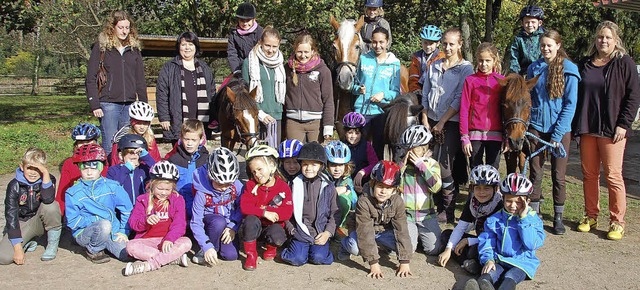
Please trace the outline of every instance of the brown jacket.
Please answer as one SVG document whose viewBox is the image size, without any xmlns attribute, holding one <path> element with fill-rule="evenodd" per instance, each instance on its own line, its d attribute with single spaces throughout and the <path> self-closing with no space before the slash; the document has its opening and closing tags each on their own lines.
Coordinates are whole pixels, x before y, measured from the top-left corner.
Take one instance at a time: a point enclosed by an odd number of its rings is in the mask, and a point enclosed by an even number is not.
<svg viewBox="0 0 640 290">
<path fill-rule="evenodd" d="M 286 77 L 286 97 L 285 101 L 286 113 L 287 118 L 293 119 L 299 121 L 321 120 L 322 126 L 330 126 L 333 130 L 334 119 L 333 84 L 331 73 L 323 60 L 312 70 L 308 73 L 298 73 L 298 84 L 296 87 L 293 83 L 292 69 L 287 65 L 285 65 Z"/>
<path fill-rule="evenodd" d="M 356 207 L 356 225 L 357 241 L 360 254 L 366 262 L 371 265 L 377 263 L 380 257 L 378 251 L 378 247 L 375 240 L 375 234 L 380 233 L 386 230 L 392 229 L 396 238 L 396 243 L 398 258 L 401 264 L 408 264 L 412 254 L 412 246 L 409 235 L 404 201 L 397 193 L 393 195 L 383 205 L 378 205 L 377 200 L 370 194 L 367 186 L 364 194 L 358 199 Z"/>
</svg>

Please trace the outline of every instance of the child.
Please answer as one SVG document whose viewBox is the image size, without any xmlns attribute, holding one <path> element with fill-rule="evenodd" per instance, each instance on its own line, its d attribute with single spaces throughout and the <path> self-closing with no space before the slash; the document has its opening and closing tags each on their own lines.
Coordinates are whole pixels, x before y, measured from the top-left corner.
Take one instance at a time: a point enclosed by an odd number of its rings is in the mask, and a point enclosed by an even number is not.
<svg viewBox="0 0 640 290">
<path fill-rule="evenodd" d="M 381 27 L 385 29 L 389 32 L 388 42 L 387 47 L 390 47 L 391 43 L 391 30 L 388 21 L 384 19 L 383 0 L 365 0 L 364 15 L 365 24 L 361 28 L 360 34 L 366 44 L 362 49 L 362 54 L 367 54 L 371 49 L 371 41 L 373 32 L 377 27 Z"/>
<path fill-rule="evenodd" d="M 420 32 L 420 37 L 422 40 L 422 49 L 412 54 L 411 63 L 409 70 L 409 91 L 417 94 L 421 96 L 422 92 L 422 86 L 424 82 L 427 69 L 432 62 L 445 57 L 444 53 L 438 49 L 442 35 L 442 31 L 436 25 L 425 25 Z"/>
<path fill-rule="evenodd" d="M 467 77 L 464 82 L 460 104 L 460 124 L 459 128 L 462 144 L 462 149 L 465 155 L 470 158 L 470 167 L 473 168 L 481 164 L 488 164 L 499 169 L 502 135 L 502 119 L 500 94 L 501 88 L 496 79 L 505 78 L 497 72 L 501 70 L 497 47 L 490 43 L 484 42 L 479 45 L 476 51 L 477 69 L 476 73 Z M 486 158 L 483 163 L 483 154 Z"/>
<path fill-rule="evenodd" d="M 126 226 L 133 207 L 126 191 L 115 181 L 101 177 L 100 173 L 106 161 L 106 154 L 103 148 L 96 144 L 84 144 L 74 152 L 73 161 L 80 168 L 81 178 L 75 185 L 68 189 L 65 195 L 65 201 L 67 225 L 71 228 L 73 236 L 78 244 L 86 249 L 86 258 L 96 264 L 109 262 L 110 258 L 102 251 L 106 249 L 121 261 L 127 260 L 128 255 L 125 248 L 128 240 Z M 117 209 L 120 213 L 119 218 L 115 215 Z"/>
<path fill-rule="evenodd" d="M 370 272 L 367 276 L 373 278 L 384 278 L 379 263 L 378 244 L 392 251 L 397 251 L 400 264 L 396 272 L 396 276 L 405 277 L 411 275 L 410 260 L 412 253 L 404 202 L 398 194 L 400 182 L 400 167 L 391 161 L 379 161 L 372 170 L 371 179 L 363 195 L 358 198 L 356 209 L 356 231 L 351 232 L 348 237 L 341 241 L 342 246 L 337 258 L 341 260 L 348 260 L 351 255 L 361 254 L 363 258 L 370 266 Z"/>
<path fill-rule="evenodd" d="M 128 194 L 131 202 L 135 203 L 137 197 L 145 192 L 145 185 L 149 176 L 149 169 L 156 163 L 147 151 L 147 144 L 144 138 L 135 134 L 127 134 L 118 140 L 118 146 L 119 164 L 109 167 L 107 174 L 107 178 L 118 182 L 125 190 Z"/>
<path fill-rule="evenodd" d="M 411 239 L 413 252 L 417 250 L 418 242 L 422 243 L 425 254 L 434 256 L 440 249 L 440 241 L 441 231 L 437 220 L 434 199 L 434 195 L 440 191 L 442 184 L 439 163 L 431 157 L 431 152 L 428 147 L 433 136 L 426 127 L 421 125 L 414 125 L 407 128 L 401 136 L 401 144 L 406 147 L 408 151 L 401 165 L 402 183 L 402 197 L 405 203 L 409 235 Z"/>
<path fill-rule="evenodd" d="M 297 159 L 301 161 L 302 174 L 295 178 L 292 186 L 294 215 L 291 221 L 294 227 L 293 236 L 288 245 L 281 253 L 282 260 L 294 266 L 300 266 L 309 263 L 321 265 L 331 265 L 334 259 L 330 249 L 329 239 L 335 233 L 338 210 L 336 202 L 336 189 L 322 173 L 327 161 L 323 146 L 316 142 L 304 144 Z"/>
<path fill-rule="evenodd" d="M 290 219 L 293 210 L 291 190 L 287 184 L 277 173 L 277 164 L 278 152 L 274 149 L 265 145 L 259 145 L 250 149 L 246 154 L 247 172 L 250 179 L 244 188 L 243 197 L 240 202 L 240 208 L 244 218 L 241 226 L 242 238 L 247 258 L 242 268 L 248 271 L 255 270 L 258 256 L 256 246 L 256 242 L 259 237 L 266 242 L 266 250 L 263 255 L 264 260 L 273 260 L 277 254 L 277 248 L 287 241 L 284 223 Z"/>
<path fill-rule="evenodd" d="M 236 156 L 228 148 L 220 147 L 212 151 L 207 166 L 201 167 L 195 172 L 193 184 L 195 193 L 193 205 L 193 217 L 191 221 L 191 228 L 201 249 L 194 258 L 195 263 L 202 264 L 206 261 L 210 265 L 218 264 L 218 255 L 224 260 L 230 261 L 238 259 L 238 244 L 235 238 L 242 220 L 242 214 L 240 210 L 240 201 L 243 190 L 243 184 L 238 180 L 239 166 Z"/>
<path fill-rule="evenodd" d="M 167 160 L 177 166 L 181 177 L 177 182 L 177 189 L 180 194 L 185 199 L 187 220 L 190 221 L 192 216 L 192 207 L 194 196 L 192 189 L 192 184 L 194 172 L 199 168 L 204 166 L 208 162 L 209 154 L 202 142 L 204 139 L 204 127 L 201 121 L 193 119 L 188 119 L 182 123 L 179 144 L 176 149 L 176 153 L 169 157 Z"/>
<path fill-rule="evenodd" d="M 41 257 L 41 261 L 49 261 L 55 259 L 61 234 L 61 215 L 59 206 L 55 200 L 55 178 L 50 174 L 46 165 L 47 159 L 46 154 L 43 150 L 36 148 L 30 148 L 25 153 L 17 169 L 15 178 L 8 183 L 5 199 L 5 215 L 6 225 L 2 241 L 0 241 L 0 265 L 6 265 L 12 263 L 22 265 L 25 261 L 25 251 L 30 252 L 36 249 L 37 243 L 34 239 L 47 232 L 47 248 Z"/>
<path fill-rule="evenodd" d="M 262 35 L 263 29 L 256 21 L 256 9 L 254 5 L 248 2 L 246 2 L 239 5 L 236 11 L 237 26 L 231 30 L 228 37 L 227 58 L 232 73 L 241 72 L 242 68 L 243 62 L 248 56 L 250 52 L 258 42 Z"/>
<path fill-rule="evenodd" d="M 522 75 L 526 75 L 528 66 L 541 57 L 540 49 L 540 38 L 544 32 L 542 25 L 544 17 L 544 12 L 540 7 L 531 5 L 523 8 L 520 13 L 519 20 L 522 25 L 522 29 L 515 38 L 510 47 L 510 59 L 509 72 L 514 72 Z"/>
<path fill-rule="evenodd" d="M 442 235 L 442 240 L 447 241 L 445 250 L 439 255 L 438 261 L 443 268 L 451 257 L 452 252 L 456 254 L 453 257 L 466 271 L 472 274 L 479 274 L 481 269 L 478 259 L 478 237 L 465 233 L 475 225 L 476 236 L 480 234 L 484 231 L 484 225 L 487 218 L 502 209 L 502 195 L 498 189 L 500 181 L 500 176 L 498 170 L 490 165 L 478 165 L 471 170 L 470 175 L 470 196 L 465 205 L 462 214 L 458 223 L 453 230 L 445 230 Z"/>
<path fill-rule="evenodd" d="M 189 238 L 183 236 L 186 230 L 185 209 L 184 199 L 176 192 L 176 182 L 180 176 L 176 166 L 167 161 L 161 161 L 154 165 L 150 171 L 151 179 L 147 187 L 147 193 L 137 197 L 129 222 L 130 228 L 137 232 L 135 238 L 127 243 L 126 249 L 129 255 L 141 261 L 127 263 L 124 269 L 124 275 L 129 276 L 159 269 L 164 265 L 176 264 L 187 268 L 188 264 L 186 252 L 190 250 L 192 244 Z"/>
<path fill-rule="evenodd" d="M 67 158 L 63 163 L 61 168 L 60 179 L 55 199 L 58 203 L 60 207 L 62 216 L 64 216 L 65 204 L 65 191 L 74 184 L 81 176 L 78 166 L 74 164 L 72 158 Z M 100 137 L 101 133 L 100 129 L 95 125 L 90 123 L 80 123 L 73 128 L 71 136 L 74 141 L 73 148 L 74 150 L 85 144 L 91 143 L 94 144 L 98 144 L 98 138 Z M 101 173 L 102 176 L 106 176 L 107 169 L 106 165 Z"/>
<path fill-rule="evenodd" d="M 482 265 L 482 274 L 477 281 L 473 279 L 467 281 L 464 289 L 494 289 L 494 285 L 501 281 L 499 289 L 516 289 L 516 285 L 528 278 L 532 280 L 540 263 L 534 252 L 542 246 L 545 238 L 542 221 L 529 205 L 529 196 L 532 191 L 533 185 L 525 176 L 515 173 L 511 173 L 500 183 L 500 190 L 503 194 L 504 208 L 489 217 L 485 222 L 484 230 L 479 237 L 479 258 Z"/>
<path fill-rule="evenodd" d="M 325 146 L 325 150 L 328 161 L 327 169 L 329 177 L 336 189 L 337 193 L 337 201 L 340 217 L 338 221 L 339 222 L 336 234 L 345 238 L 348 234 L 346 224 L 347 217 L 351 210 L 355 210 L 355 205 L 357 201 L 357 195 L 354 189 L 353 181 L 351 177 L 354 167 L 351 161 L 351 151 L 347 145 L 340 141 L 331 141 Z"/>
<path fill-rule="evenodd" d="M 297 159 L 297 157 L 303 145 L 302 142 L 296 139 L 289 139 L 280 143 L 279 150 L 279 158 L 280 162 L 279 171 L 285 178 L 290 185 L 294 178 L 300 174 L 300 164 Z"/>
<path fill-rule="evenodd" d="M 354 184 L 354 190 L 358 193 L 362 193 L 362 185 L 366 183 L 373 167 L 378 161 L 378 159 L 371 142 L 363 138 L 363 130 L 366 124 L 366 120 L 362 114 L 355 112 L 349 112 L 343 118 L 343 126 L 345 130 L 345 134 L 343 142 L 348 145 L 352 156 L 351 160 L 354 165 L 354 170 L 351 177 L 352 177 Z"/>
<path fill-rule="evenodd" d="M 122 162 L 119 155 L 118 146 L 119 139 L 126 134 L 136 134 L 143 137 L 146 141 L 149 154 L 156 162 L 161 160 L 160 153 L 152 130 L 150 124 L 154 117 L 154 110 L 148 103 L 137 101 L 132 103 L 129 109 L 130 125 L 122 127 L 114 134 L 110 162 L 111 165 L 121 164 Z M 150 168 L 154 164 L 148 164 Z"/>
</svg>

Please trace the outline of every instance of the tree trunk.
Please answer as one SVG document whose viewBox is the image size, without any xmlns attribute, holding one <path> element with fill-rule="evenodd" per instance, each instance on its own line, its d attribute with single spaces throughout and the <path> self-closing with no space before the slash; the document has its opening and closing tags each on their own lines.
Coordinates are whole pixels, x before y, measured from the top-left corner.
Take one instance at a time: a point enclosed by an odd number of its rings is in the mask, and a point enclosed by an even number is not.
<svg viewBox="0 0 640 290">
<path fill-rule="evenodd" d="M 472 62 L 473 60 L 473 56 L 472 52 L 471 43 L 470 29 L 468 21 L 468 16 L 465 11 L 465 13 L 461 14 L 460 17 L 460 25 L 462 33 L 462 36 L 464 44 L 463 49 L 463 57 L 467 60 Z M 467 1 L 462 1 L 465 2 Z"/>
<path fill-rule="evenodd" d="M 493 0 L 486 0 L 485 17 L 485 29 L 484 42 L 493 42 L 493 36 L 492 32 L 494 28 L 493 21 Z"/>
<path fill-rule="evenodd" d="M 32 80 L 32 84 L 31 95 L 33 96 L 38 95 L 39 91 L 39 77 L 40 59 L 41 55 L 40 42 L 40 28 L 41 24 L 39 22 L 34 31 L 35 35 L 34 52 L 35 52 L 34 67 Z"/>
</svg>

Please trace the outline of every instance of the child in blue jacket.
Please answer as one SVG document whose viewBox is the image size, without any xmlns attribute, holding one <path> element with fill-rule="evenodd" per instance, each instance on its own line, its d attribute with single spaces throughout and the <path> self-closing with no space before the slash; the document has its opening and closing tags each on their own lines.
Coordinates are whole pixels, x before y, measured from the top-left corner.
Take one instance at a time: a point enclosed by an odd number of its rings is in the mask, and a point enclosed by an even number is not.
<svg viewBox="0 0 640 290">
<path fill-rule="evenodd" d="M 147 144 L 144 138 L 136 134 L 126 134 L 118 141 L 118 153 L 121 163 L 109 167 L 106 178 L 117 181 L 125 190 L 128 194 L 132 204 L 135 204 L 136 198 L 140 195 L 145 193 L 145 185 L 149 178 L 149 169 L 156 163 L 147 150 Z"/>
<path fill-rule="evenodd" d="M 494 289 L 494 285 L 501 281 L 499 289 L 516 289 L 516 285 L 528 278 L 532 280 L 540 263 L 535 251 L 542 246 L 545 238 L 542 221 L 529 205 L 529 196 L 533 187 L 532 183 L 523 175 L 511 172 L 500 184 L 500 190 L 503 195 L 503 201 L 504 208 L 487 219 L 484 226 L 484 232 L 480 233 L 478 247 L 480 263 L 483 265 L 482 274 L 477 280 L 472 279 L 466 282 L 464 289 Z"/>
</svg>

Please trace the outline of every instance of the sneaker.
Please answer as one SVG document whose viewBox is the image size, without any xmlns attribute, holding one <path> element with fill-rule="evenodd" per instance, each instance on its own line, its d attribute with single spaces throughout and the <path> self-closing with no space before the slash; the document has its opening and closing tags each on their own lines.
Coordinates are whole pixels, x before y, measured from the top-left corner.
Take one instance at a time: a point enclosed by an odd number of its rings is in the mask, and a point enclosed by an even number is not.
<svg viewBox="0 0 640 290">
<path fill-rule="evenodd" d="M 124 270 L 124 276 L 129 276 L 137 274 L 139 274 L 150 271 L 150 266 L 148 262 L 144 261 L 139 261 L 135 262 L 128 262 Z"/>
<path fill-rule="evenodd" d="M 587 216 L 585 216 L 582 221 L 577 227 L 578 231 L 583 232 L 588 232 L 592 229 L 594 229 L 596 228 L 598 224 L 596 219 L 591 218 Z"/>
<path fill-rule="evenodd" d="M 350 260 L 351 256 L 351 254 L 341 246 L 339 252 L 338 250 L 337 259 L 340 261 L 346 261 Z"/>
<path fill-rule="evenodd" d="M 88 251 L 86 251 L 85 254 L 86 258 L 90 261 L 96 264 L 101 264 L 106 263 L 110 261 L 110 257 L 103 252 L 105 251 L 101 251 L 97 253 L 91 253 Z"/>
<path fill-rule="evenodd" d="M 27 242 L 23 247 L 23 251 L 26 253 L 35 251 L 38 245 L 37 242 L 32 240 L 32 241 Z"/>
<path fill-rule="evenodd" d="M 201 250 L 199 250 L 194 256 L 192 259 L 192 262 L 195 264 L 201 265 L 205 265 L 204 252 Z"/>
<path fill-rule="evenodd" d="M 621 240 L 624 234 L 624 229 L 620 224 L 616 222 L 612 222 L 609 228 L 609 233 L 608 231 L 607 237 L 608 239 L 618 241 L 616 240 Z"/>
<path fill-rule="evenodd" d="M 479 263 L 479 262 L 474 259 L 468 259 L 466 260 L 465 260 L 461 266 L 461 267 L 469 273 L 475 275 L 479 274 L 482 268 Z"/>
<path fill-rule="evenodd" d="M 188 258 L 186 254 L 185 252 L 185 254 L 181 255 L 181 257 L 169 263 L 168 265 L 178 265 L 182 267 L 188 267 Z"/>
</svg>

